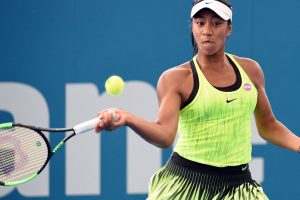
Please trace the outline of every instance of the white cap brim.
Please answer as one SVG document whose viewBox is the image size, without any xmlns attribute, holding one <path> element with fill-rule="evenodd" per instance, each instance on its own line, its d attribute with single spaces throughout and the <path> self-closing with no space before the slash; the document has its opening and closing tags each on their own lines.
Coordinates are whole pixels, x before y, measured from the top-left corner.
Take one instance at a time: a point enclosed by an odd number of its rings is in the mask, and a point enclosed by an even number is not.
<svg viewBox="0 0 300 200">
<path fill-rule="evenodd" d="M 232 10 L 226 5 L 218 1 L 214 0 L 204 0 L 194 5 L 191 11 L 191 18 L 193 18 L 196 13 L 205 8 L 207 8 L 213 11 L 219 16 L 226 21 L 230 19 L 232 22 Z"/>
</svg>

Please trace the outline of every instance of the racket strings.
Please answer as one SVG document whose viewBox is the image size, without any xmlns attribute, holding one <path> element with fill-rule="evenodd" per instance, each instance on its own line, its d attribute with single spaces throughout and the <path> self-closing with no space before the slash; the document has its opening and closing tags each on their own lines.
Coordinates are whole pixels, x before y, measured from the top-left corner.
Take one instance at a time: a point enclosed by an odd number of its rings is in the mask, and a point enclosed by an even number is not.
<svg viewBox="0 0 300 200">
<path fill-rule="evenodd" d="M 30 177 L 38 172 L 43 166 L 47 160 L 49 151 L 47 144 L 42 136 L 36 132 L 27 128 L 17 127 L 9 128 L 0 129 L 0 181 L 5 182 L 14 182 L 23 180 Z"/>
</svg>

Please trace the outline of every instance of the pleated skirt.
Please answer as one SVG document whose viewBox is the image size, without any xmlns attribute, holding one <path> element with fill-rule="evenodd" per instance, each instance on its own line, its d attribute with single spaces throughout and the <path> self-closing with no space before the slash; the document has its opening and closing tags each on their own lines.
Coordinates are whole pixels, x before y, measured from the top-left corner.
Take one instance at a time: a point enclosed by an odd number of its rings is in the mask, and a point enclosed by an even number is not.
<svg viewBox="0 0 300 200">
<path fill-rule="evenodd" d="M 260 184 L 253 180 L 248 166 L 247 164 L 233 167 L 224 167 L 220 168 L 198 163 L 185 159 L 175 152 L 174 152 L 165 166 L 153 175 L 150 181 L 148 200 L 268 200 L 268 198 L 264 192 Z"/>
</svg>

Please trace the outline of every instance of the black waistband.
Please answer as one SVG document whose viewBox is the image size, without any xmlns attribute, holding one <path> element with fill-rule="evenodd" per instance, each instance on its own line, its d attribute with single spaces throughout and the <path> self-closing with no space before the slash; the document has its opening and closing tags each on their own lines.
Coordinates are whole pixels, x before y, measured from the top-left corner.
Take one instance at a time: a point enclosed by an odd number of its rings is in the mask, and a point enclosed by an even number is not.
<svg viewBox="0 0 300 200">
<path fill-rule="evenodd" d="M 218 167 L 213 166 L 200 163 L 189 160 L 181 156 L 176 152 L 173 152 L 169 162 L 175 162 L 175 163 L 194 171 L 198 171 L 199 172 L 212 174 L 227 175 L 233 175 L 250 174 L 249 167 L 249 165 L 247 164 L 243 164 L 238 166 Z"/>
</svg>

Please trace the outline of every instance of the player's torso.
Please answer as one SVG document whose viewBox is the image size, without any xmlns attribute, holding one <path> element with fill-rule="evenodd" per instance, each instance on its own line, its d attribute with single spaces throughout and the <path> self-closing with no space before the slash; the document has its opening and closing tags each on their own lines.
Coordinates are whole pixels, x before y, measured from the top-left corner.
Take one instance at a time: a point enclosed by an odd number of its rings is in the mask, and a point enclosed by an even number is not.
<svg viewBox="0 0 300 200">
<path fill-rule="evenodd" d="M 213 78 L 208 78 L 214 74 L 210 72 L 206 73 L 202 72 L 198 65 L 191 68 L 193 72 L 193 85 L 185 85 L 192 88 L 190 94 L 181 109 L 180 118 L 179 131 L 181 131 L 179 141 L 175 148 L 179 153 L 190 152 L 185 157 L 208 164 L 219 165 L 232 165 L 244 163 L 250 159 L 251 149 L 251 115 L 256 105 L 257 93 L 255 87 L 243 69 L 239 65 L 232 63 L 235 67 L 233 73 L 226 74 L 229 78 L 225 80 L 225 84 Z M 224 155 L 224 163 L 218 163 L 220 155 Z M 202 161 L 200 157 L 206 156 Z M 194 58 L 194 63 L 198 62 Z M 235 148 L 239 150 L 232 151 Z M 218 87 L 214 87 L 215 83 Z M 218 78 L 223 77 L 218 75 Z M 197 86 L 194 85 L 198 82 Z"/>
</svg>

